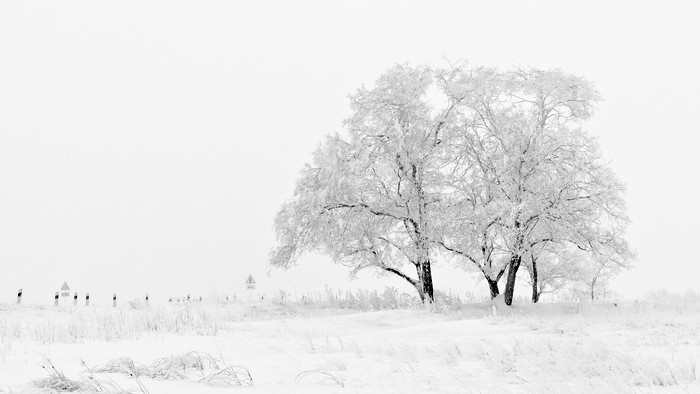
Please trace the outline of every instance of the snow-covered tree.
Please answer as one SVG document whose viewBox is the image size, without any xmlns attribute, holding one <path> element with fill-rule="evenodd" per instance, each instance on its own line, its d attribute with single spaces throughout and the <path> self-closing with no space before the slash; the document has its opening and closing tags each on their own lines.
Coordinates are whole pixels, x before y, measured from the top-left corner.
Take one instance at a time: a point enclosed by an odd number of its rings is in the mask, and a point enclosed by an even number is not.
<svg viewBox="0 0 700 394">
<path fill-rule="evenodd" d="M 475 267 L 485 277 L 492 299 L 499 295 L 498 283 L 507 268 L 507 254 L 498 246 L 499 232 L 504 204 L 496 183 L 497 174 L 494 165 L 504 159 L 505 152 L 501 149 L 496 133 L 488 133 L 481 129 L 485 120 L 478 115 L 482 105 L 498 101 L 504 90 L 504 77 L 494 69 L 480 67 L 471 69 L 464 64 L 447 70 L 442 70 L 440 74 L 446 94 L 460 99 L 451 127 L 442 169 L 445 179 L 440 232 L 437 242 L 446 250 L 459 257 L 471 267 Z"/>
<path fill-rule="evenodd" d="M 566 74 L 561 71 L 523 70 L 500 72 L 490 69 L 465 69 L 450 80 L 450 90 L 463 97 L 458 122 L 453 129 L 456 136 L 450 140 L 453 148 L 452 158 L 460 163 L 455 172 L 452 209 L 464 209 L 464 220 L 443 234 L 448 249 L 464 255 L 480 267 L 496 292 L 498 279 L 506 272 L 505 303 L 511 305 L 518 268 L 536 250 L 550 243 L 571 244 L 613 264 L 625 265 L 632 256 L 623 237 L 627 219 L 622 198 L 623 188 L 602 158 L 596 141 L 581 129 L 582 122 L 591 117 L 598 94 L 585 79 Z M 493 264 L 501 259 L 488 258 L 505 254 L 509 257 L 505 265 Z"/>
<path fill-rule="evenodd" d="M 588 253 L 596 259 L 611 265 L 624 266 L 632 256 L 624 239 L 624 231 L 628 221 L 622 197 L 623 187 L 603 160 L 597 142 L 581 129 L 581 123 L 592 115 L 597 94 L 585 80 L 556 71 L 529 70 L 512 73 L 508 78 L 510 87 L 508 94 L 512 106 L 504 113 L 508 127 L 501 135 L 511 148 L 501 176 L 497 179 L 508 205 L 504 211 L 502 231 L 505 249 L 511 254 L 504 297 L 507 304 L 511 304 L 517 271 L 522 261 L 534 248 L 551 243 L 569 243 Z"/>
<path fill-rule="evenodd" d="M 555 293 L 566 288 L 579 281 L 583 273 L 583 268 L 581 262 L 581 251 L 571 245 L 550 243 L 546 248 L 540 248 L 532 250 L 529 255 L 525 256 L 523 262 L 528 272 L 528 284 L 531 286 L 532 292 L 531 298 L 533 303 L 538 302 L 542 294 L 551 293 Z"/>
<path fill-rule="evenodd" d="M 401 277 L 415 287 L 421 299 L 432 301 L 434 292 L 431 268 L 434 245 L 433 227 L 439 214 L 440 188 L 443 181 L 439 170 L 442 144 L 452 112 L 458 101 L 452 97 L 433 98 L 432 94 L 439 94 L 434 72 L 428 67 L 396 66 L 380 77 L 373 89 L 359 89 L 351 98 L 353 114 L 346 122 L 347 136 L 333 135 L 316 151 L 313 162 L 304 168 L 293 199 L 283 206 L 274 223 L 278 242 L 271 254 L 272 266 L 289 267 L 304 251 L 317 250 L 332 256 L 335 261 L 349 266 L 353 273 L 366 268 L 372 268 Z M 413 267 L 416 276 L 405 270 L 405 266 Z"/>
<path fill-rule="evenodd" d="M 518 269 L 523 263 L 530 269 L 534 301 L 548 288 L 559 286 L 553 282 L 572 262 L 565 260 L 550 261 L 544 252 L 574 247 L 608 267 L 625 267 L 632 255 L 623 237 L 627 221 L 622 194 L 624 189 L 602 158 L 597 141 L 580 128 L 591 115 L 599 95 L 586 80 L 559 71 L 525 70 L 502 72 L 492 69 L 461 66 L 435 71 L 427 67 L 396 66 L 381 77 L 373 89 L 360 89 L 352 98 L 353 115 L 346 121 L 347 134 L 330 136 L 316 151 L 313 163 L 304 168 L 293 199 L 279 211 L 275 227 L 279 242 L 271 256 L 271 265 L 289 267 L 303 251 L 318 250 L 351 267 L 353 273 L 369 267 L 401 277 L 415 287 L 422 299 L 433 300 L 431 263 L 436 251 L 449 251 L 480 271 L 486 278 L 492 298 L 499 294 L 498 281 L 506 276 L 505 303 L 511 305 Z M 415 277 L 404 269 L 413 265 Z"/>
<path fill-rule="evenodd" d="M 584 294 L 593 301 L 599 298 L 601 293 L 606 293 L 609 283 L 609 281 L 621 271 L 621 266 L 613 261 L 594 255 L 592 256 L 582 255 L 576 263 L 578 268 L 574 286 L 578 293 Z"/>
</svg>

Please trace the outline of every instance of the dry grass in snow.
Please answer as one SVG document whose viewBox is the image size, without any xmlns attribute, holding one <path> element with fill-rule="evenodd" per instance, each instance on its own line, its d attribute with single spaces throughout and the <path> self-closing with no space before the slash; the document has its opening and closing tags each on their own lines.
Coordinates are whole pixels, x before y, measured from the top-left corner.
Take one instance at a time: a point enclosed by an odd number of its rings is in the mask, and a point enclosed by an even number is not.
<svg viewBox="0 0 700 394">
<path fill-rule="evenodd" d="M 486 303 L 428 310 L 419 308 L 366 312 L 299 304 L 259 303 L 220 305 L 178 305 L 149 309 L 49 309 L 5 307 L 0 312 L 0 389 L 4 393 L 64 392 L 155 393 L 217 393 L 220 387 L 244 387 L 253 392 L 347 392 L 369 393 L 384 392 L 417 393 L 427 392 L 466 393 L 501 392 L 575 393 L 602 392 L 699 392 L 697 366 L 700 355 L 700 314 L 695 310 L 662 310 L 650 305 L 545 304 L 498 308 Z M 48 369 L 41 368 L 47 358 L 53 361 Z"/>
</svg>

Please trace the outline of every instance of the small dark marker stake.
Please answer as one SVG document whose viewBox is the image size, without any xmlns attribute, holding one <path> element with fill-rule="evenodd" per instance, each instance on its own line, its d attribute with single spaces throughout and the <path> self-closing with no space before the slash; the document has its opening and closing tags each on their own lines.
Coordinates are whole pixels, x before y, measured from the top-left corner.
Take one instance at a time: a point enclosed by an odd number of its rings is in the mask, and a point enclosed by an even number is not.
<svg viewBox="0 0 700 394">
<path fill-rule="evenodd" d="M 58 306 L 59 298 L 59 292 L 56 292 L 55 295 L 54 301 L 54 306 Z"/>
<path fill-rule="evenodd" d="M 21 299 L 23 291 L 23 289 L 19 289 L 17 297 L 17 305 L 21 304 Z"/>
<path fill-rule="evenodd" d="M 145 297 L 145 302 L 148 303 L 149 301 L 149 296 L 147 293 Z"/>
<path fill-rule="evenodd" d="M 117 295 L 115 292 L 113 295 L 113 307 L 116 307 L 117 305 Z"/>
<path fill-rule="evenodd" d="M 74 294 L 74 306 L 77 306 L 78 298 L 78 294 L 76 291 Z"/>
<path fill-rule="evenodd" d="M 86 293 L 85 304 L 85 306 L 89 306 L 89 297 L 90 299 L 89 293 Z"/>
</svg>

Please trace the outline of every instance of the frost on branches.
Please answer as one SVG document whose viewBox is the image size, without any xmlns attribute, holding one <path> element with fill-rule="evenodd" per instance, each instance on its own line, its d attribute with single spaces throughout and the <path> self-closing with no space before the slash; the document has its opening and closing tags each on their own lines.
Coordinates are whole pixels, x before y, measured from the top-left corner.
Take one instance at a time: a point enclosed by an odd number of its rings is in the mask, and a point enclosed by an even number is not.
<svg viewBox="0 0 700 394">
<path fill-rule="evenodd" d="M 319 250 L 332 256 L 335 261 L 347 265 L 355 272 L 369 267 L 399 276 L 414 286 L 422 300 L 433 301 L 431 260 L 436 244 L 432 242 L 434 222 L 440 214 L 440 173 L 441 143 L 454 103 L 450 101 L 441 109 L 434 108 L 427 98 L 429 89 L 436 87 L 434 73 L 426 67 L 415 68 L 398 66 L 383 75 L 373 89 L 360 89 L 352 97 L 353 116 L 346 121 L 347 136 L 332 135 L 315 151 L 313 163 L 305 167 L 298 182 L 294 198 L 282 208 L 275 222 L 279 243 L 272 253 L 271 261 L 273 265 L 288 267 L 304 251 Z"/>
<path fill-rule="evenodd" d="M 492 298 L 500 293 L 498 282 L 505 277 L 505 303 L 511 304 L 519 266 L 527 266 L 535 302 L 543 292 L 556 290 L 580 273 L 572 259 L 560 258 L 571 247 L 610 267 L 624 267 L 633 257 L 623 237 L 627 221 L 622 194 L 624 189 L 601 157 L 597 142 L 581 129 L 582 122 L 591 117 L 598 95 L 586 80 L 559 71 L 521 70 L 502 72 L 492 69 L 461 66 L 437 70 L 426 67 L 396 66 L 383 75 L 372 89 L 360 89 L 351 97 L 353 114 L 345 123 L 347 133 L 329 136 L 314 153 L 314 161 L 303 169 L 293 198 L 283 206 L 274 223 L 279 242 L 271 254 L 272 266 L 289 267 L 305 251 L 317 250 L 332 256 L 335 261 L 349 266 L 353 273 L 368 267 L 401 277 L 415 287 L 422 300 L 433 301 L 431 263 L 437 254 L 450 253 L 485 275 Z"/>
</svg>

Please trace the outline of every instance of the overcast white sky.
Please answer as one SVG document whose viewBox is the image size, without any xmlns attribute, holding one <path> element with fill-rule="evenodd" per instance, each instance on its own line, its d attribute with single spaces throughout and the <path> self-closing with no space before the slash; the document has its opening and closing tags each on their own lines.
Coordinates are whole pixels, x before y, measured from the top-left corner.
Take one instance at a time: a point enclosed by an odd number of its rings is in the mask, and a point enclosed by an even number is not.
<svg viewBox="0 0 700 394">
<path fill-rule="evenodd" d="M 394 63 L 446 65 L 444 58 L 503 68 L 514 66 L 557 67 L 593 80 L 605 99 L 587 130 L 600 137 L 604 153 L 628 187 L 627 199 L 632 223 L 628 237 L 639 256 L 635 269 L 619 277 L 618 288 L 631 297 L 652 286 L 685 289 L 695 284 L 700 272 L 697 244 L 700 240 L 700 156 L 698 146 L 700 8 L 695 1 L 462 2 L 364 1 L 343 2 L 313 1 L 138 1 L 96 2 L 17 1 L 0 3 L 0 301 L 9 302 L 21 286 L 30 300 L 45 300 L 66 280 L 77 291 L 91 291 L 99 300 L 116 291 L 129 299 L 147 291 L 155 296 L 242 292 L 244 279 L 251 272 L 265 291 L 283 287 L 300 292 L 327 284 L 336 287 L 348 286 L 344 269 L 328 265 L 325 258 L 310 255 L 299 268 L 266 276 L 266 256 L 273 243 L 272 220 L 281 203 L 291 197 L 297 174 L 325 133 L 338 131 L 349 111 L 347 95 L 363 84 L 369 85 Z M 434 269 L 437 289 L 450 287 L 459 292 L 485 290 L 485 285 L 440 263 Z M 375 287 L 383 282 L 364 276 L 352 286 Z M 411 292 L 398 278 L 385 282 Z"/>
</svg>

